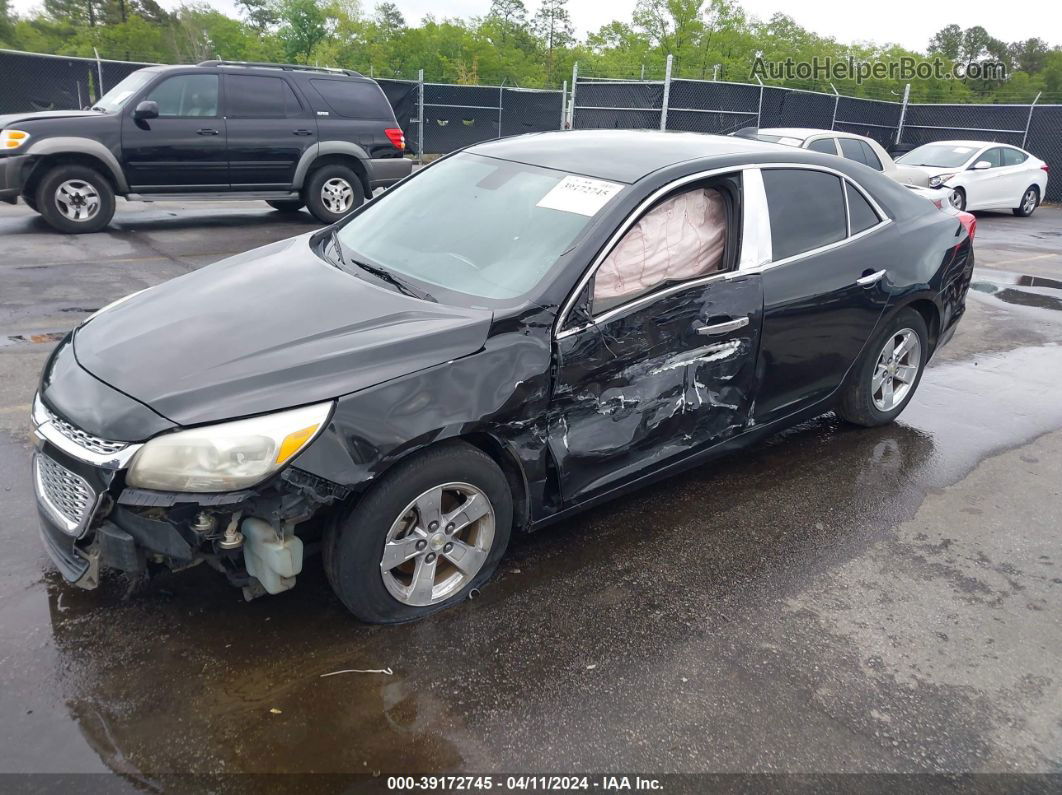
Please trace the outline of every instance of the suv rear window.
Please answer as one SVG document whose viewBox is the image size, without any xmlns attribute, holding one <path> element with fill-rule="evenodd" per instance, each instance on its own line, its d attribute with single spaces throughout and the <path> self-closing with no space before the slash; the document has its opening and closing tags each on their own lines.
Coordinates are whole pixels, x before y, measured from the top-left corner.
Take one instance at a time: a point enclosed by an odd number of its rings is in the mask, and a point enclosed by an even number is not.
<svg viewBox="0 0 1062 795">
<path fill-rule="evenodd" d="M 346 79 L 313 79 L 309 82 L 325 101 L 332 111 L 338 115 L 350 118 L 364 118 L 390 120 L 392 113 L 391 107 L 382 91 L 376 83 Z"/>
<path fill-rule="evenodd" d="M 282 118 L 300 115 L 301 110 L 300 103 L 286 80 L 278 77 L 243 75 L 226 75 L 226 101 L 229 115 L 238 118 Z"/>
</svg>

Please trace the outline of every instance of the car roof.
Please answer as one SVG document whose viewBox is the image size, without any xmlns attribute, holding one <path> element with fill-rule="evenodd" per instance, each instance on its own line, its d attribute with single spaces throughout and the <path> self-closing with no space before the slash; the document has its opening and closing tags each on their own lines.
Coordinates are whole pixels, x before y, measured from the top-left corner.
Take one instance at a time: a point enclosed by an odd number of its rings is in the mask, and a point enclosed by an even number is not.
<svg viewBox="0 0 1062 795">
<path fill-rule="evenodd" d="M 816 135 L 832 135 L 840 134 L 834 131 L 812 128 L 786 127 L 778 128 L 759 128 L 758 133 L 785 137 L 800 138 L 802 139 Z"/>
<path fill-rule="evenodd" d="M 969 147 L 979 149 L 987 147 L 999 146 L 1021 150 L 1019 147 L 1002 142 L 996 142 L 979 140 L 941 140 L 928 142 L 917 147 L 939 144 L 949 146 L 958 146 Z"/>
<path fill-rule="evenodd" d="M 738 137 L 692 133 L 639 130 L 578 130 L 528 134 L 473 145 L 464 151 L 473 153 L 577 174 L 631 184 L 660 169 L 687 161 L 731 155 L 793 153 L 791 147 Z"/>
</svg>

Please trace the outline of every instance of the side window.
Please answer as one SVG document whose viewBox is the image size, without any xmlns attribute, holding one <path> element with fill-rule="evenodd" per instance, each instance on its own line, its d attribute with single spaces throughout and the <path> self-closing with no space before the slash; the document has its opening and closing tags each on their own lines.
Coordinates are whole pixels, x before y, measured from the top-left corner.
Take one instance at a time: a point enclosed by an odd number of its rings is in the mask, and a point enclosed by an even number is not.
<svg viewBox="0 0 1062 795">
<path fill-rule="evenodd" d="M 837 151 L 834 138 L 824 138 L 822 139 L 818 139 L 810 143 L 807 148 L 812 151 L 826 153 L 836 155 Z"/>
<path fill-rule="evenodd" d="M 975 163 L 983 160 L 987 160 L 992 168 L 1000 167 L 1002 164 L 1002 148 L 996 147 L 986 151 L 974 161 Z"/>
<path fill-rule="evenodd" d="M 313 79 L 309 82 L 335 114 L 345 117 L 389 120 L 393 113 L 391 107 L 382 91 L 376 83 L 349 79 Z"/>
<path fill-rule="evenodd" d="M 728 218 L 726 201 L 720 190 L 713 188 L 698 188 L 668 198 L 648 212 L 630 228 L 601 264 L 595 275 L 592 306 L 594 312 L 599 313 L 652 290 L 665 283 L 692 279 L 723 270 Z"/>
<path fill-rule="evenodd" d="M 248 75 L 226 75 L 227 115 L 234 118 L 280 118 L 299 115 L 301 109 L 297 98 L 286 80 L 278 77 L 268 77 Z"/>
<path fill-rule="evenodd" d="M 840 138 L 839 140 L 842 154 L 844 158 L 857 162 L 869 165 L 865 158 L 861 141 L 849 138 Z"/>
<path fill-rule="evenodd" d="M 150 90 L 144 99 L 158 102 L 160 117 L 214 117 L 218 115 L 218 75 L 204 74 L 202 75 L 179 75 L 167 78 Z"/>
<path fill-rule="evenodd" d="M 864 162 L 870 167 L 878 171 L 883 171 L 884 169 L 880 160 L 873 148 L 865 141 L 860 140 L 858 142 L 863 150 Z"/>
<path fill-rule="evenodd" d="M 862 194 L 849 183 L 845 181 L 850 224 L 850 233 L 854 235 L 876 225 L 880 220 L 877 214 Z"/>
<path fill-rule="evenodd" d="M 778 261 L 844 239 L 847 231 L 844 199 L 840 178 L 828 173 L 804 169 L 762 169 L 762 176 L 769 209 L 773 256 L 773 260 Z"/>
<path fill-rule="evenodd" d="M 1028 156 L 1023 152 L 1016 149 L 1002 149 L 1004 166 L 1011 166 L 1018 165 L 1026 161 Z"/>
</svg>

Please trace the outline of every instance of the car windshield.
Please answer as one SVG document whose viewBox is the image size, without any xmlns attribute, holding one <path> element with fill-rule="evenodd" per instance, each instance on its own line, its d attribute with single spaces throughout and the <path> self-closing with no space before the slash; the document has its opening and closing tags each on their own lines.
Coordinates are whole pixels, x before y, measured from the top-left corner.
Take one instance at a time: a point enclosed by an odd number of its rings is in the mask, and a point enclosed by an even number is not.
<svg viewBox="0 0 1062 795">
<path fill-rule="evenodd" d="M 431 296 L 444 297 L 447 291 L 477 299 L 507 301 L 524 296 L 541 282 L 605 203 L 625 186 L 528 165 L 465 153 L 448 158 L 384 195 L 342 226 L 338 234 L 346 259 L 354 265 L 360 261 L 398 277 L 418 281 Z"/>
<path fill-rule="evenodd" d="M 940 167 L 956 167 L 961 166 L 969 160 L 978 149 L 974 147 L 964 145 L 936 143 L 921 146 L 901 156 L 896 162 L 906 165 Z"/>
<path fill-rule="evenodd" d="M 92 105 L 92 109 L 107 112 L 113 112 L 122 108 L 124 104 L 146 84 L 152 76 L 151 72 L 139 70 L 129 75 L 115 86 L 102 97 Z"/>
</svg>

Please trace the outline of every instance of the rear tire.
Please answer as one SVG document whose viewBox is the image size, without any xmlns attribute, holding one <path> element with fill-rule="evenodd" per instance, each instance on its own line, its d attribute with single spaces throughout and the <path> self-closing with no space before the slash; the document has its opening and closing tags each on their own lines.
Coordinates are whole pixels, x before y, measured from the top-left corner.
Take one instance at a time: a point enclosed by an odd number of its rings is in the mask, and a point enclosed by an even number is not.
<svg viewBox="0 0 1062 795">
<path fill-rule="evenodd" d="M 364 200 L 364 190 L 359 177 L 348 167 L 336 164 L 322 166 L 310 174 L 302 192 L 302 197 L 308 209 L 321 223 L 330 224 L 337 222 L 362 204 Z"/>
<path fill-rule="evenodd" d="M 305 206 L 304 202 L 300 200 L 280 200 L 274 201 L 270 200 L 265 202 L 272 208 L 281 212 L 290 213 L 298 212 Z"/>
<path fill-rule="evenodd" d="M 337 596 L 358 619 L 371 623 L 401 623 L 419 619 L 462 601 L 491 577 L 507 547 L 513 522 L 512 494 L 504 474 L 490 457 L 464 442 L 449 442 L 420 453 L 394 466 L 354 506 L 346 516 L 338 519 L 326 532 L 322 550 L 326 575 Z M 479 518 L 465 524 L 464 520 L 483 510 Z M 425 590 L 415 587 L 426 574 Z"/>
<path fill-rule="evenodd" d="M 1040 200 L 1039 189 L 1037 186 L 1030 186 L 1023 195 L 1020 201 L 1019 206 L 1012 209 L 1014 215 L 1020 217 L 1026 217 L 1031 216 L 1039 204 Z"/>
<path fill-rule="evenodd" d="M 921 314 L 913 309 L 905 308 L 896 313 L 866 346 L 862 356 L 843 387 L 840 399 L 835 411 L 842 419 L 857 425 L 871 427 L 889 424 L 902 412 L 916 391 L 930 352 L 926 324 Z M 901 354 L 890 360 L 889 352 L 897 354 L 904 344 L 909 347 Z"/>
<path fill-rule="evenodd" d="M 105 227 L 112 219 L 115 209 L 115 195 L 109 181 L 101 173 L 90 167 L 73 164 L 63 164 L 54 167 L 44 175 L 37 187 L 34 198 L 35 208 L 51 226 L 61 232 L 72 234 L 97 232 Z"/>
</svg>

